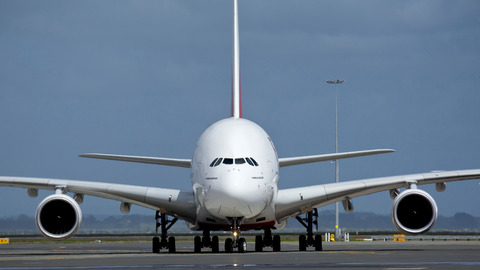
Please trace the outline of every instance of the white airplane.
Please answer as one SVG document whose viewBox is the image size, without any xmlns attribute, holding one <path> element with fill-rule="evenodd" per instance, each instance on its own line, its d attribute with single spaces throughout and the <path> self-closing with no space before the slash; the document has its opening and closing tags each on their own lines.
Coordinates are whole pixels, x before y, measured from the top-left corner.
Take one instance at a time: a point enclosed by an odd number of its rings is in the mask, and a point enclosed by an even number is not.
<svg viewBox="0 0 480 270">
<path fill-rule="evenodd" d="M 273 247 L 274 251 L 281 251 L 280 235 L 272 236 L 271 230 L 284 228 L 288 219 L 295 217 L 307 230 L 306 234 L 299 236 L 299 250 L 306 250 L 308 245 L 322 251 L 322 236 L 313 234 L 312 226 L 316 208 L 341 201 L 347 212 L 353 211 L 352 198 L 388 190 L 394 202 L 391 212 L 392 221 L 401 232 L 412 234 L 426 233 L 435 223 L 438 210 L 434 199 L 427 193 L 416 187 L 425 184 L 435 184 L 438 191 L 445 191 L 445 182 L 480 178 L 480 169 L 436 172 L 351 181 L 278 190 L 279 167 L 393 152 L 395 150 L 385 149 L 285 158 L 278 158 L 273 142 L 265 131 L 258 125 L 242 117 L 241 104 L 237 0 L 234 0 L 232 111 L 231 117 L 217 122 L 206 129 L 197 142 L 192 159 L 180 159 L 100 154 L 84 154 L 83 157 L 155 164 L 191 168 L 192 190 L 182 190 L 108 183 L 54 179 L 14 177 L 0 177 L 0 185 L 27 188 L 29 197 L 37 197 L 39 189 L 53 190 L 54 194 L 47 197 L 37 206 L 35 221 L 39 231 L 49 239 L 65 239 L 74 235 L 81 225 L 82 217 L 80 206 L 84 199 L 84 195 L 95 196 L 120 201 L 121 213 L 129 213 L 132 204 L 156 210 L 157 229 L 161 226 L 161 237 L 153 237 L 152 251 L 157 253 L 163 248 L 175 253 L 175 238 L 167 232 L 178 219 L 184 220 L 191 230 L 203 231 L 203 237 L 196 236 L 194 240 L 194 252 L 200 252 L 203 247 L 211 248 L 212 252 L 219 252 L 219 236 L 210 236 L 211 231 L 232 231 L 232 237 L 225 240 L 225 252 L 231 252 L 235 249 L 244 253 L 247 248 L 245 239 L 239 236 L 242 230 L 264 230 L 263 234 L 255 237 L 255 251 L 262 251 L 264 247 Z M 300 214 L 306 214 L 306 219 L 299 218 Z M 66 195 L 73 192 L 73 197 Z"/>
</svg>

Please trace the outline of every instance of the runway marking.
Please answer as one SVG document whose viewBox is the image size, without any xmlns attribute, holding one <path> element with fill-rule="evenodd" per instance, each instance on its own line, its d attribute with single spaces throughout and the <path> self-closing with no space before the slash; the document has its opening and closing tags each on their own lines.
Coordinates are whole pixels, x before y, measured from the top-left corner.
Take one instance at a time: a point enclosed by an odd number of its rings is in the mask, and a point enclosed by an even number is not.
<svg viewBox="0 0 480 270">
<path fill-rule="evenodd" d="M 367 267 L 380 266 L 385 266 L 384 270 L 385 269 L 396 270 L 405 270 L 428 269 L 428 267 L 418 267 L 424 265 L 439 266 L 437 265 L 449 265 L 454 266 L 458 265 L 463 266 L 480 266 L 480 262 L 472 262 L 450 261 L 443 261 L 438 262 L 434 261 L 428 261 L 424 262 L 420 261 L 414 262 L 370 262 L 354 263 L 356 262 L 348 263 L 336 263 L 336 265 L 352 267 L 354 266 L 358 267 L 359 266 Z M 395 267 L 397 266 L 404 266 L 402 267 Z M 408 267 L 410 265 L 413 267 Z"/>
<path fill-rule="evenodd" d="M 385 270 L 417 270 L 428 269 L 425 267 L 422 267 L 418 268 L 385 268 Z"/>
<path fill-rule="evenodd" d="M 377 254 L 377 252 L 373 251 L 323 251 L 320 253 L 325 254 L 323 253 L 334 254 Z"/>
<path fill-rule="evenodd" d="M 319 253 L 313 251 L 303 252 L 298 251 L 296 245 L 286 245 L 285 252 L 279 253 L 268 251 L 261 253 L 256 253 L 251 250 L 245 254 L 231 253 L 212 253 L 208 251 L 196 254 L 189 249 L 180 247 L 177 254 L 171 254 L 162 249 L 162 254 L 154 254 L 150 252 L 150 247 L 134 246 L 130 249 L 113 245 L 101 246 L 96 245 L 48 246 L 34 246 L 21 249 L 17 246 L 13 249 L 1 248 L 0 253 L 0 270 L 33 270 L 50 269 L 54 270 L 67 269 L 77 270 L 90 269 L 97 270 L 164 269 L 209 269 L 293 269 L 377 269 L 400 270 L 415 270 L 435 268 L 455 269 L 461 267 L 480 268 L 480 258 L 478 260 L 479 242 L 473 243 L 464 242 L 448 248 L 441 245 L 429 245 L 425 248 L 419 248 L 418 244 L 403 245 L 399 250 L 392 246 L 387 246 L 382 243 L 379 248 L 371 247 L 363 249 L 355 245 L 346 250 L 339 246 L 333 246 Z M 474 262 L 458 262 L 464 258 Z M 438 256 L 438 252 L 443 252 L 444 256 Z M 453 252 L 462 256 L 451 256 Z M 471 255 L 465 255 L 465 251 L 470 252 Z M 88 262 L 89 266 L 83 266 Z"/>
<path fill-rule="evenodd" d="M 57 267 L 0 267 L 0 270 L 33 270 L 50 269 L 54 270 L 55 269 L 124 269 L 128 268 L 132 269 L 149 268 L 153 268 L 153 267 L 149 265 L 145 266 L 139 265 L 136 265 L 132 266 L 75 266 L 65 267 L 61 266 Z"/>
<path fill-rule="evenodd" d="M 307 269 L 336 268 L 346 266 L 348 267 L 375 268 L 383 266 L 388 266 L 383 269 L 402 270 L 417 270 L 428 269 L 428 267 L 418 267 L 418 264 L 431 266 L 446 265 L 478 266 L 480 263 L 456 262 L 424 262 L 398 263 L 405 265 L 416 265 L 416 267 L 405 267 L 399 268 L 395 267 L 387 267 L 396 263 L 390 262 L 385 263 L 375 262 L 369 263 L 338 263 L 316 264 L 182 264 L 148 265 L 137 265 L 95 266 L 55 266 L 47 267 L 43 266 L 37 267 L 0 267 L 0 270 L 29 270 L 52 269 L 52 270 L 59 269 L 148 269 L 146 268 L 157 269 L 218 269 L 245 268 L 249 269 L 270 268 L 276 268 L 285 269 L 298 268 Z"/>
</svg>

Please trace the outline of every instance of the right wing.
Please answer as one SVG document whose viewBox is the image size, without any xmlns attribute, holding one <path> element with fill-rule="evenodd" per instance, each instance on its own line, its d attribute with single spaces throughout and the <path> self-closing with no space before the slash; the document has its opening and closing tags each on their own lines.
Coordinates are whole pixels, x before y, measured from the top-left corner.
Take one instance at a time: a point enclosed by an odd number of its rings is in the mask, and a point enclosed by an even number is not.
<svg viewBox="0 0 480 270">
<path fill-rule="evenodd" d="M 386 177 L 349 181 L 319 185 L 278 190 L 276 204 L 276 214 L 277 220 L 282 221 L 300 214 L 308 212 L 315 208 L 361 196 L 383 191 L 394 190 L 400 188 L 409 188 L 413 185 L 440 184 L 447 182 L 474 179 L 480 179 L 480 169 L 473 170 L 446 171 L 417 174 Z"/>
<path fill-rule="evenodd" d="M 179 159 L 167 158 L 153 157 L 137 156 L 119 155 L 103 154 L 91 153 L 83 154 L 79 157 L 91 158 L 111 160 L 122 161 L 142 163 L 154 164 L 172 166 L 188 168 L 192 167 L 191 166 L 191 159 Z"/>
</svg>

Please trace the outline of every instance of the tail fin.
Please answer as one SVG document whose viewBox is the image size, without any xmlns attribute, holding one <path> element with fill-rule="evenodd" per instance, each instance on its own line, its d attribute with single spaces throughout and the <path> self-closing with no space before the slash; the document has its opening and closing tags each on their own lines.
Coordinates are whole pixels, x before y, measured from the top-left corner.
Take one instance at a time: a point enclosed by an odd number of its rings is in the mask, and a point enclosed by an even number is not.
<svg viewBox="0 0 480 270">
<path fill-rule="evenodd" d="M 239 41 L 238 18 L 238 0 L 234 0 L 233 36 L 233 50 L 232 73 L 232 109 L 231 116 L 235 118 L 242 118 L 241 99 L 240 69 L 239 48 Z"/>
</svg>

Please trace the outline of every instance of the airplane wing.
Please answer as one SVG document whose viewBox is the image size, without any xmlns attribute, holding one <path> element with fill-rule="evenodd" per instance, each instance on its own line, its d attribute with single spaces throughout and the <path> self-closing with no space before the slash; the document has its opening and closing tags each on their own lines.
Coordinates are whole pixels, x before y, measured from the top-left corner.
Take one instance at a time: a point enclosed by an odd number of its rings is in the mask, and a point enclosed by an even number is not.
<svg viewBox="0 0 480 270">
<path fill-rule="evenodd" d="M 279 158 L 279 166 L 282 167 L 303 164 L 318 162 L 348 158 L 372 155 L 382 154 L 394 152 L 396 151 L 392 149 L 376 149 L 374 150 L 358 151 L 352 152 L 348 152 L 329 154 L 318 155 L 306 156 L 297 157 L 283 158 Z"/>
<path fill-rule="evenodd" d="M 154 164 L 172 166 L 188 168 L 192 167 L 191 166 L 191 159 L 175 159 L 169 158 L 153 157 L 137 156 L 119 155 L 103 154 L 91 153 L 83 154 L 79 157 L 91 158 L 111 160 L 122 161 L 142 163 Z"/>
<path fill-rule="evenodd" d="M 0 186 L 4 186 L 25 188 L 29 188 L 29 194 L 36 194 L 38 189 L 53 190 L 60 189 L 65 193 L 69 192 L 80 195 L 88 195 L 115 200 L 125 203 L 129 203 L 168 213 L 181 219 L 194 223 L 196 219 L 195 207 L 193 191 L 186 191 L 171 189 L 107 183 L 99 182 L 80 181 L 56 179 L 18 177 L 0 177 Z"/>
<path fill-rule="evenodd" d="M 480 179 L 480 169 L 470 170 L 448 171 L 396 176 L 376 178 L 335 183 L 279 190 L 276 202 L 276 214 L 277 220 L 282 221 L 300 214 L 308 212 L 316 208 L 340 201 L 345 201 L 355 197 L 361 196 L 383 191 L 398 192 L 397 188 L 410 188 L 415 186 L 413 185 L 437 184 L 437 190 L 442 191 L 445 189 L 445 182 L 475 179 Z"/>
</svg>

